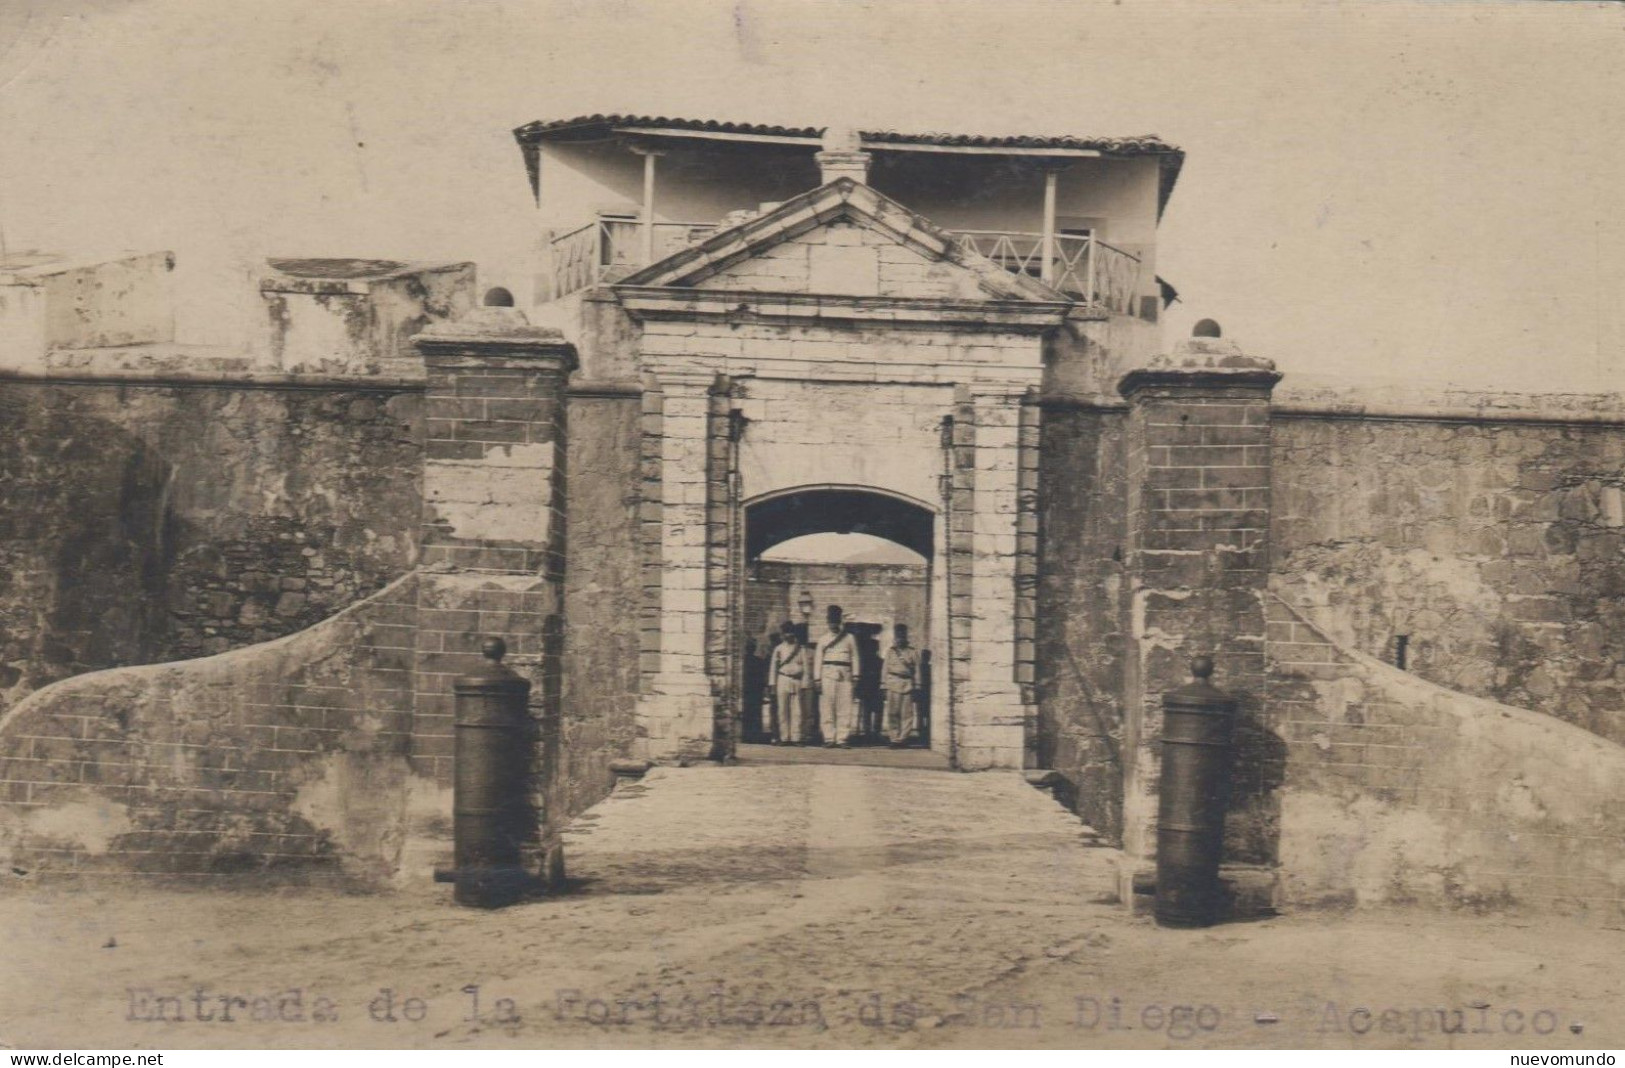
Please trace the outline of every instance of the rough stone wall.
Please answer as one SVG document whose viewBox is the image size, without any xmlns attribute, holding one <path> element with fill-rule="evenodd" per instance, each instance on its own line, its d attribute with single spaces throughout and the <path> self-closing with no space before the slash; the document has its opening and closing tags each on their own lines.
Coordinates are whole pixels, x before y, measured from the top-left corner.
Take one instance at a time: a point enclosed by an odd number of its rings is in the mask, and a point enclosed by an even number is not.
<svg viewBox="0 0 1625 1068">
<path fill-rule="evenodd" d="M 1101 833 L 1117 839 L 1122 831 L 1123 662 L 1122 597 L 1124 585 L 1122 555 L 1124 541 L 1123 412 L 1060 404 L 1046 407 L 1042 427 L 1037 648 L 1039 721 L 1038 766 L 1059 771 L 1065 778 L 1064 800 Z"/>
<path fill-rule="evenodd" d="M 561 717 L 562 758 L 558 771 L 557 811 L 574 815 L 602 798 L 613 785 L 607 762 L 630 755 L 636 730 L 635 713 L 639 681 L 640 621 L 637 607 L 643 584 L 638 532 L 641 398 L 639 391 L 617 392 L 587 388 L 573 390 L 567 404 L 571 430 L 567 454 L 567 517 Z"/>
<path fill-rule="evenodd" d="M 339 386 L 317 389 L 197 383 L 29 382 L 0 381 L 0 631 L 0 711 L 50 681 L 106 667 L 190 658 L 276 638 L 310 626 L 409 570 L 414 562 L 419 491 L 421 396 L 411 391 Z"/>
<path fill-rule="evenodd" d="M 1616 926 L 1625 916 L 1625 819 L 1617 803 L 1625 794 L 1625 748 L 1548 716 L 1448 690 L 1335 643 L 1304 614 L 1272 596 L 1267 603 L 1270 688 L 1264 708 L 1271 729 L 1283 739 L 1285 778 L 1277 795 L 1280 827 L 1281 903 L 1288 905 L 1424 904 L 1475 910 L 1515 908 L 1575 914 Z"/>
<path fill-rule="evenodd" d="M 379 886 L 401 873 L 406 844 L 403 832 L 414 789 L 407 758 L 410 741 L 412 641 L 416 578 L 410 575 L 317 626 L 276 641 L 196 661 L 115 669 L 66 680 L 15 707 L 0 720 L 0 848 L 13 873 L 112 872 L 148 875 L 278 873 Z"/>
<path fill-rule="evenodd" d="M 1273 585 L 1295 603 L 1311 604 L 1337 638 L 1378 659 L 1395 663 L 1399 635 L 1405 636 L 1407 670 L 1443 686 L 1549 714 L 1619 743 L 1625 739 L 1625 527 L 1625 427 L 1487 420 L 1477 422 L 1299 417 L 1281 418 L 1274 429 Z"/>
</svg>

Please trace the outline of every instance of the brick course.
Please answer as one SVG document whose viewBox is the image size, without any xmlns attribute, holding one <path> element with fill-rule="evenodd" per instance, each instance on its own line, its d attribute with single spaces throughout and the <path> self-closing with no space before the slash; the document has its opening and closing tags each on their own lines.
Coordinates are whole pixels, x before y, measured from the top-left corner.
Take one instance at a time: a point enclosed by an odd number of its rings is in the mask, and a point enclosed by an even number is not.
<svg viewBox="0 0 1625 1068">
<path fill-rule="evenodd" d="M 1625 881 L 1617 862 L 1625 843 L 1625 826 L 1613 801 L 1625 787 L 1625 751 L 1552 718 L 1439 688 L 1339 646 L 1301 612 L 1273 596 L 1267 602 L 1269 671 L 1268 723 L 1282 750 L 1273 803 L 1280 828 L 1282 894 L 1285 905 L 1424 904 L 1475 909 L 1526 908 L 1575 914 L 1596 922 L 1617 923 L 1625 916 Z"/>
<path fill-rule="evenodd" d="M 1265 364 L 1234 363 L 1222 369 L 1195 360 L 1191 366 L 1130 373 L 1120 387 L 1129 401 L 1126 458 L 1128 506 L 1125 564 L 1128 592 L 1123 608 L 1131 649 L 1125 681 L 1124 782 L 1124 848 L 1131 859 L 1154 857 L 1163 695 L 1186 682 L 1191 658 L 1210 654 L 1216 663 L 1215 682 L 1239 700 L 1238 764 L 1253 767 L 1267 761 L 1269 732 L 1258 726 L 1264 685 L 1264 624 L 1261 601 L 1269 573 L 1258 563 L 1268 552 L 1269 393 L 1279 376 Z M 1231 861 L 1269 861 L 1276 835 L 1269 823 L 1267 788 L 1243 776 L 1233 790 L 1225 856 Z M 1208 345 L 1194 339 L 1186 348 L 1211 360 Z"/>
<path fill-rule="evenodd" d="M 8 803 L 0 811 L 8 864 L 24 872 L 215 876 L 256 872 L 375 886 L 394 879 L 403 860 L 398 811 L 412 740 L 411 628 L 416 612 L 416 576 L 408 576 L 319 625 L 288 638 L 196 662 L 119 669 L 87 675 L 59 684 L 12 710 L 0 731 L 0 786 Z"/>
</svg>

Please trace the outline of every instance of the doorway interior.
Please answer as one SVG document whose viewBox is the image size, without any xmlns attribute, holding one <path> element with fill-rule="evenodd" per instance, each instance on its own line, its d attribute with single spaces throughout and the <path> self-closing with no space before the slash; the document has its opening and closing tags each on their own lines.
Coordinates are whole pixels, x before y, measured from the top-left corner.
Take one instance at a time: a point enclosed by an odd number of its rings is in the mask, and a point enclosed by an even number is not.
<svg viewBox="0 0 1625 1068">
<path fill-rule="evenodd" d="M 946 628 L 937 617 L 943 606 L 935 591 L 940 579 L 936 567 L 937 514 L 923 503 L 886 491 L 850 486 L 810 486 L 768 495 L 747 502 L 744 508 L 744 556 L 737 602 L 740 658 L 735 737 L 752 748 L 784 737 L 784 715 L 773 692 L 770 664 L 778 629 L 788 621 L 803 644 L 825 635 L 827 609 L 838 605 L 859 649 L 854 694 L 860 728 L 851 749 L 888 749 L 882 658 L 892 642 L 895 624 L 904 624 L 920 661 L 919 684 L 913 696 L 920 729 L 911 749 L 945 749 L 947 740 L 933 712 L 942 705 L 933 685 L 934 641 Z M 850 762 L 852 753 L 822 750 L 816 693 L 790 714 L 792 732 L 812 760 L 818 750 L 841 762 Z"/>
</svg>

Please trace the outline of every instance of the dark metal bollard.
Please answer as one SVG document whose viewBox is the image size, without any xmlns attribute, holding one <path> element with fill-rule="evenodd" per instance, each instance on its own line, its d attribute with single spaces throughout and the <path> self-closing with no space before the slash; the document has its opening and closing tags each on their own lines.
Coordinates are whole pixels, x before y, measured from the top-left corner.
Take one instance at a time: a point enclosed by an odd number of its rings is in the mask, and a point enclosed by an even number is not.
<svg viewBox="0 0 1625 1068">
<path fill-rule="evenodd" d="M 1158 826 L 1155 917 L 1159 925 L 1179 927 L 1206 927 L 1218 922 L 1223 908 L 1223 890 L 1218 878 L 1230 781 L 1231 747 L 1236 700 L 1209 683 L 1214 664 L 1209 657 L 1197 657 L 1191 663 L 1192 682 L 1165 695 Z"/>
<path fill-rule="evenodd" d="M 526 794 L 530 722 L 527 707 L 531 684 L 501 663 L 507 647 L 501 639 L 485 640 L 481 650 L 487 661 L 478 671 L 455 678 L 454 855 L 454 899 L 457 904 L 491 909 L 512 904 L 524 895 L 530 882 L 521 865 L 521 846 L 529 837 L 531 817 Z"/>
</svg>

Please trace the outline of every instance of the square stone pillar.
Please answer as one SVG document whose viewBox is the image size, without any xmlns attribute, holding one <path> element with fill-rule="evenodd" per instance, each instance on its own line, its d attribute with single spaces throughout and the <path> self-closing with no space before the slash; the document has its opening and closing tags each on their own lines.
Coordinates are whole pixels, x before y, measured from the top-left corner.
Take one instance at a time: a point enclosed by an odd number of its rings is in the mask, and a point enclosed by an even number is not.
<svg viewBox="0 0 1625 1068">
<path fill-rule="evenodd" d="M 1267 583 L 1270 509 L 1270 396 L 1280 376 L 1269 362 L 1244 356 L 1232 342 L 1194 337 L 1149 367 L 1127 373 L 1118 388 L 1130 404 L 1126 435 L 1127 514 L 1125 628 L 1129 643 L 1125 674 L 1124 801 L 1124 901 L 1129 901 L 1131 877 L 1154 864 L 1163 694 L 1188 682 L 1190 660 L 1197 655 L 1212 655 L 1217 668 L 1212 682 L 1239 698 L 1243 716 L 1260 700 L 1264 682 L 1263 594 Z"/>
<path fill-rule="evenodd" d="M 955 746 L 959 767 L 970 770 L 995 767 L 1022 768 L 1029 764 L 1035 708 L 1030 699 L 1030 660 L 1023 664 L 1019 651 L 1021 527 L 1023 505 L 1031 511 L 1032 499 L 1023 496 L 1022 441 L 1022 392 L 971 392 L 968 417 L 956 421 L 955 462 L 960 482 L 969 482 L 969 516 L 956 506 L 949 522 L 958 525 L 959 569 L 952 613 L 967 620 L 963 643 L 956 648 L 960 672 L 955 688 L 957 709 Z M 968 577 L 962 564 L 968 556 Z"/>
<path fill-rule="evenodd" d="M 710 579 L 710 504 L 712 489 L 713 373 L 661 373 L 654 391 L 660 399 L 658 417 L 645 420 L 646 455 L 657 461 L 658 480 L 644 479 L 645 493 L 651 515 L 659 519 L 650 525 L 652 566 L 648 570 L 649 596 L 656 608 L 649 618 L 659 628 L 646 652 L 654 670 L 644 672 L 644 690 L 638 702 L 638 757 L 658 761 L 704 759 L 711 754 L 714 737 L 714 689 L 709 669 L 715 658 L 708 658 L 708 614 L 715 596 Z"/>
<path fill-rule="evenodd" d="M 556 689 L 550 676 L 561 612 L 564 523 L 565 386 L 576 363 L 575 351 L 556 330 L 531 326 L 517 309 L 486 307 L 455 321 L 436 324 L 413 339 L 426 364 L 426 423 L 418 626 L 415 655 L 414 769 L 441 787 L 450 787 L 452 775 L 452 679 L 480 665 L 480 643 L 489 636 L 506 640 L 510 665 L 532 676 L 532 708 L 542 719 L 558 710 L 538 707 Z"/>
</svg>

